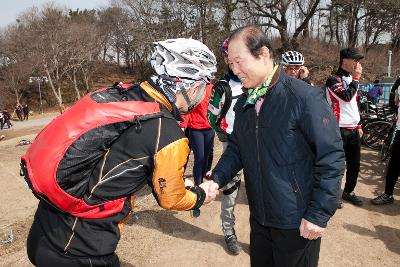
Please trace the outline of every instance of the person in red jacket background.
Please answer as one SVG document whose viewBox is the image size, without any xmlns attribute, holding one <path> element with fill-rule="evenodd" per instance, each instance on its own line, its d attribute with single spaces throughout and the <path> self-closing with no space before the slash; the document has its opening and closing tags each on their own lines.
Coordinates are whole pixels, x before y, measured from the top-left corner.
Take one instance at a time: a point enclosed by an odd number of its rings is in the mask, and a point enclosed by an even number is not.
<svg viewBox="0 0 400 267">
<path fill-rule="evenodd" d="M 213 83 L 207 84 L 205 96 L 201 103 L 192 110 L 188 117 L 187 127 L 189 132 L 189 140 L 190 146 L 193 152 L 194 158 L 193 174 L 195 185 L 201 184 L 207 172 L 210 168 L 212 161 L 212 157 L 209 156 L 213 153 L 214 139 L 214 131 L 209 123 L 207 119 L 207 113 L 210 96 Z"/>
</svg>

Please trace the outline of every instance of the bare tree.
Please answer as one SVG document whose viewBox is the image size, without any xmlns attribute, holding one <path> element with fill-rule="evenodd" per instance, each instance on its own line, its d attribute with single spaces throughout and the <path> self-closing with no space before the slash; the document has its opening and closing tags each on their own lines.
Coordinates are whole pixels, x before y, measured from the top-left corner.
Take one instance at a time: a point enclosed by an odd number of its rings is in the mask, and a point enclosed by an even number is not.
<svg viewBox="0 0 400 267">
<path fill-rule="evenodd" d="M 39 12 L 33 14 L 29 19 L 30 34 L 32 49 L 40 60 L 39 68 L 43 70 L 48 78 L 49 84 L 57 102 L 61 113 L 66 109 L 63 102 L 62 85 L 63 80 L 71 68 L 74 57 L 74 45 L 76 45 L 76 41 L 72 35 L 68 25 L 67 11 L 50 5 Z"/>
<path fill-rule="evenodd" d="M 31 52 L 27 49 L 25 37 L 26 30 L 24 25 L 18 23 L 9 26 L 0 39 L 1 74 L 2 74 L 6 87 L 14 94 L 16 103 L 19 104 L 24 93 L 27 88 L 28 79 L 34 68 L 33 60 Z"/>
<path fill-rule="evenodd" d="M 81 95 L 78 84 L 78 72 L 82 72 L 84 82 L 86 91 L 89 91 L 89 81 L 91 66 L 90 62 L 100 53 L 99 43 L 97 38 L 98 36 L 95 26 L 97 22 L 95 10 L 85 10 L 81 11 L 77 10 L 75 11 L 69 10 L 69 21 L 67 30 L 67 35 L 70 36 L 71 54 L 71 59 L 67 62 L 70 66 L 66 68 L 70 70 L 66 74 L 71 81 L 75 90 L 77 99 L 80 99 Z"/>
<path fill-rule="evenodd" d="M 232 30 L 233 21 L 236 19 L 233 17 L 234 13 L 238 8 L 238 0 L 221 0 L 219 4 L 224 13 L 222 21 L 223 29 L 226 35 Z"/>
<path fill-rule="evenodd" d="M 285 50 L 298 48 L 298 43 L 297 39 L 302 31 L 306 29 L 311 18 L 315 13 L 320 2 L 320 0 L 299 1 L 289 0 L 241 0 L 239 1 L 248 12 L 248 16 L 254 16 L 262 18 L 260 25 L 276 29 L 279 33 L 281 41 L 282 47 Z M 297 5 L 299 11 L 301 12 L 302 18 L 295 29 L 293 34 L 290 34 L 288 17 L 290 12 L 295 12 L 290 8 L 294 5 Z"/>
</svg>

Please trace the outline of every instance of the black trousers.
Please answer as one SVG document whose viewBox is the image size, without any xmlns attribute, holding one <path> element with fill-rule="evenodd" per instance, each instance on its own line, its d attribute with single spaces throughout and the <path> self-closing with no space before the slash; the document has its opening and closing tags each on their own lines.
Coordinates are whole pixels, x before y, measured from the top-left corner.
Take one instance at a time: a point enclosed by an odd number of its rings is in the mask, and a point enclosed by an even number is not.
<svg viewBox="0 0 400 267">
<path fill-rule="evenodd" d="M 29 233 L 27 241 L 27 251 L 28 257 L 32 264 L 39 267 L 101 267 L 119 267 L 120 265 L 118 257 L 115 253 L 110 255 L 93 257 L 79 257 L 67 254 L 65 254 L 57 249 L 49 242 L 37 220 L 35 219 Z"/>
<path fill-rule="evenodd" d="M 360 169 L 361 145 L 361 139 L 359 133 L 357 129 L 353 130 L 348 130 L 340 127 L 341 136 L 343 141 L 343 145 L 346 161 L 346 180 L 344 190 L 344 192 L 350 193 L 354 190 L 357 183 L 357 180 Z"/>
<path fill-rule="evenodd" d="M 213 129 L 195 129 L 189 128 L 189 138 L 190 146 L 193 152 L 194 157 L 193 174 L 195 185 L 199 185 L 203 182 L 203 178 L 206 173 L 209 166 L 210 153 L 212 153 L 212 149 L 214 145 L 214 138 L 215 134 Z"/>
<path fill-rule="evenodd" d="M 390 155 L 390 159 L 388 163 L 386 176 L 385 193 L 388 195 L 393 195 L 394 188 L 400 174 L 400 130 L 396 130 L 394 134 Z"/>
<path fill-rule="evenodd" d="M 13 125 L 12 124 L 9 119 L 7 120 L 1 121 L 0 123 L 1 131 L 3 129 L 5 124 L 7 124 L 8 129 L 9 128 Z"/>
<path fill-rule="evenodd" d="M 264 227 L 250 217 L 250 226 L 251 230 L 250 237 L 250 259 L 252 267 L 317 267 L 318 265 L 321 238 L 314 240 L 309 240 L 302 237 L 301 238 L 299 229 L 286 230 L 269 227 Z"/>
</svg>

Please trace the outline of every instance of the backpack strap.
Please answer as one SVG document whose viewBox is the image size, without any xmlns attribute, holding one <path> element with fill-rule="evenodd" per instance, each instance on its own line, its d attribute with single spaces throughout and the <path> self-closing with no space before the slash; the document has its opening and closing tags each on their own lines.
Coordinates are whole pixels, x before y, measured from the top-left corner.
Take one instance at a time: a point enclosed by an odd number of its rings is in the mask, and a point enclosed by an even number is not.
<svg viewBox="0 0 400 267">
<path fill-rule="evenodd" d="M 159 103 L 160 103 L 164 106 L 171 112 L 172 112 L 173 108 L 170 103 L 166 98 L 166 97 L 159 92 L 154 88 L 146 81 L 140 84 L 140 86 L 147 94 L 153 98 Z"/>
<path fill-rule="evenodd" d="M 228 82 L 224 80 L 220 80 L 215 83 L 212 89 L 207 113 L 207 118 L 212 128 L 217 131 L 221 131 L 220 126 L 221 122 L 225 117 L 231 105 L 232 101 L 232 93 L 231 88 Z"/>
</svg>

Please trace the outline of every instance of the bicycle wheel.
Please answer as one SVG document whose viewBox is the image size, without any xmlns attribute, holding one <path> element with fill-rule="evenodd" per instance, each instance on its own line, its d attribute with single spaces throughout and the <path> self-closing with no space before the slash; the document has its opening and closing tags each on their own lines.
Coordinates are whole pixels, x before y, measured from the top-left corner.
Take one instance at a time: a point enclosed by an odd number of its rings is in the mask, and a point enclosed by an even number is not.
<svg viewBox="0 0 400 267">
<path fill-rule="evenodd" d="M 362 142 L 368 147 L 375 150 L 379 150 L 381 147 L 392 125 L 390 122 L 384 121 L 372 121 L 374 122 L 367 123 L 363 129 L 364 133 L 362 137 Z"/>
</svg>

